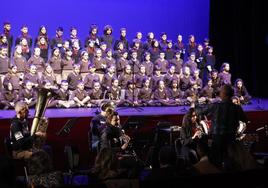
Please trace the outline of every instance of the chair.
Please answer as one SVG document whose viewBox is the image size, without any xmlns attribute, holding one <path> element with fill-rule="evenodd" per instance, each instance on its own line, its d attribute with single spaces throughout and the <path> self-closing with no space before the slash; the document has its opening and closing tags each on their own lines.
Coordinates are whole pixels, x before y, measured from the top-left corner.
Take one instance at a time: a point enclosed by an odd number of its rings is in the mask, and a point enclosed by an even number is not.
<svg viewBox="0 0 268 188">
<path fill-rule="evenodd" d="M 170 122 L 165 121 L 161 121 L 157 123 L 156 131 L 155 134 L 154 143 L 162 145 L 166 145 L 169 142 L 170 147 L 171 146 L 174 145 L 174 141 L 173 143 L 174 138 L 173 138 L 174 133 L 180 133 L 180 127 L 178 126 L 172 126 L 174 125 Z M 167 141 L 165 137 L 167 136 L 168 133 L 169 140 L 167 143 Z M 175 136 L 178 137 L 179 137 L 179 135 Z"/>
</svg>

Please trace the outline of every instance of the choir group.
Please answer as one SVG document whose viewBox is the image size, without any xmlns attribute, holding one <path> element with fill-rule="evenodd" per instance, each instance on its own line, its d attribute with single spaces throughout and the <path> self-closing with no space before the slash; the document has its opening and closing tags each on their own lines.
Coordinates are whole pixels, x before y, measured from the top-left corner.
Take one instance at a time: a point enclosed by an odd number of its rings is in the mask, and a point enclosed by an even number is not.
<svg viewBox="0 0 268 188">
<path fill-rule="evenodd" d="M 162 32 L 158 41 L 153 32 L 149 32 L 144 42 L 142 33 L 138 32 L 133 40 L 127 41 L 127 28 L 120 28 L 120 37 L 115 40 L 113 36 L 113 29 L 110 25 L 106 25 L 103 30 L 103 34 L 99 36 L 98 27 L 94 24 L 90 26 L 89 34 L 82 45 L 76 28 L 72 27 L 68 38 L 64 39 L 62 26 L 57 28 L 55 37 L 49 38 L 47 34 L 47 29 L 44 25 L 39 28 L 38 35 L 34 40 L 29 34 L 27 25 L 21 26 L 21 35 L 16 38 L 14 47 L 11 31 L 11 22 L 5 22 L 3 32 L 0 37 L 0 109 L 7 109 L 14 108 L 16 102 L 23 101 L 33 108 L 36 104 L 38 88 L 42 87 L 54 90 L 56 94 L 49 103 L 48 107 L 94 107 L 99 106 L 103 100 L 110 100 L 119 106 L 166 106 L 187 105 L 194 101 L 205 104 L 220 101 L 218 96 L 220 87 L 226 84 L 231 84 L 230 63 L 223 63 L 219 71 L 214 68 L 215 62 L 215 56 L 207 38 L 200 44 L 196 43 L 195 36 L 190 35 L 187 43 L 183 43 L 183 36 L 179 34 L 176 41 L 169 40 L 166 32 Z M 242 79 L 237 79 L 233 85 L 235 92 L 233 99 L 236 103 L 246 104 L 250 102 L 251 97 L 248 93 Z"/>
</svg>

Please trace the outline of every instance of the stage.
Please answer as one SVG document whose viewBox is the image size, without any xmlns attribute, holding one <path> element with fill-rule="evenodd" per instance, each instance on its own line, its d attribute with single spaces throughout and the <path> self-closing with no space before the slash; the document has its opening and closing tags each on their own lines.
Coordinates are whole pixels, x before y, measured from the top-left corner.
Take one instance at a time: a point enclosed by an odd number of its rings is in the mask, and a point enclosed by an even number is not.
<svg viewBox="0 0 268 188">
<path fill-rule="evenodd" d="M 52 146 L 53 152 L 54 164 L 57 169 L 64 169 L 64 145 L 72 145 L 77 146 L 80 152 L 80 166 L 84 168 L 88 167 L 92 161 L 93 156 L 89 150 L 88 139 L 88 133 L 90 120 L 95 115 L 99 108 L 75 108 L 71 109 L 46 109 L 46 116 L 49 120 L 49 124 L 47 132 L 47 143 Z M 143 140 L 145 144 L 152 142 L 155 128 L 158 122 L 167 121 L 174 125 L 181 125 L 183 116 L 187 111 L 189 107 L 187 106 L 179 106 L 177 107 L 145 107 L 141 108 L 119 107 L 117 110 L 121 117 L 121 123 L 129 134 L 137 139 Z M 250 122 L 247 127 L 247 132 L 259 134 L 259 142 L 263 143 L 263 142 L 267 143 L 267 138 L 264 130 L 257 132 L 255 130 L 268 124 L 268 99 L 254 99 L 251 104 L 242 106 Z M 1 141 L 0 154 L 5 154 L 4 143 L 4 138 L 9 136 L 10 118 L 14 117 L 15 113 L 14 110 L 0 110 L 0 137 Z M 78 118 L 68 135 L 59 136 L 58 133 L 68 120 L 73 118 Z M 256 145 L 254 152 L 268 152 L 267 144 Z M 34 117 L 34 109 L 30 109 L 30 118 Z M 131 126 L 132 123 L 138 123 L 138 125 Z"/>
<path fill-rule="evenodd" d="M 133 107 L 118 107 L 117 110 L 119 112 L 120 116 L 148 116 L 152 115 L 153 116 L 176 115 L 181 115 L 186 113 L 189 108 L 189 106 L 178 106 L 174 107 L 137 107 L 139 108 Z M 48 118 L 61 118 L 84 117 L 91 117 L 95 116 L 95 115 L 98 110 L 98 108 L 74 108 L 66 109 L 62 108 L 60 109 L 56 108 L 54 109 L 47 109 L 45 115 Z M 268 99 L 256 99 L 256 98 L 252 100 L 252 104 L 247 105 L 243 105 L 243 108 L 245 112 L 250 112 L 267 111 L 268 109 Z M 0 120 L 3 119 L 9 119 L 15 116 L 15 111 L 13 110 L 0 110 Z M 34 109 L 30 109 L 30 118 L 34 116 Z"/>
</svg>

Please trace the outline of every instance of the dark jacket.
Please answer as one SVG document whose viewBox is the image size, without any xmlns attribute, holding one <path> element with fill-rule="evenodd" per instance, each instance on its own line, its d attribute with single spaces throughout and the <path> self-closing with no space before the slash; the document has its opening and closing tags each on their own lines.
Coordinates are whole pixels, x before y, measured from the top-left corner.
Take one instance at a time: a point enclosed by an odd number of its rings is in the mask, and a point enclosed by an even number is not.
<svg viewBox="0 0 268 188">
<path fill-rule="evenodd" d="M 15 116 L 12 120 L 11 118 L 10 136 L 12 146 L 13 150 L 27 150 L 31 148 L 33 143 L 34 138 L 35 137 L 30 135 L 29 127 L 29 123 L 28 120 L 21 120 L 16 117 Z"/>
<path fill-rule="evenodd" d="M 111 125 L 107 125 L 105 129 L 103 131 L 101 135 L 101 138 L 100 143 L 101 149 L 104 148 L 109 148 L 120 147 L 121 145 L 120 137 L 121 137 L 122 132 L 120 128 Z"/>
<path fill-rule="evenodd" d="M 225 135 L 223 134 L 235 135 L 239 124 L 239 121 L 246 122 L 247 122 L 247 119 L 245 114 L 243 111 L 242 107 L 233 103 L 231 102 L 233 101 L 221 101 L 221 102 L 208 105 L 204 106 L 198 106 L 196 110 L 197 110 L 197 113 L 201 115 L 205 115 L 209 114 L 211 116 L 212 124 L 212 134 L 217 135 Z"/>
</svg>

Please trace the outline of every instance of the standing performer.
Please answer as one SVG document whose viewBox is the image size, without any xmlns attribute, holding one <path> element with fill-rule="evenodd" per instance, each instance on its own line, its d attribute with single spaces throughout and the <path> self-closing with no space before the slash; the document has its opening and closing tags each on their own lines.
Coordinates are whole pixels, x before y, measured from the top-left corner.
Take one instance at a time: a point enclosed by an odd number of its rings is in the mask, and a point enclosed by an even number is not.
<svg viewBox="0 0 268 188">
<path fill-rule="evenodd" d="M 23 40 L 21 39 L 26 39 L 27 41 L 27 43 L 30 49 L 32 46 L 32 38 L 28 33 L 28 26 L 24 25 L 21 27 L 21 35 L 17 37 L 16 41 L 15 42 L 16 45 L 21 44 L 19 43 Z"/>
<path fill-rule="evenodd" d="M 203 107 L 199 106 L 197 107 L 196 112 L 200 115 L 205 115 L 210 114 L 212 121 L 212 151 L 214 162 L 217 165 L 222 167 L 223 163 L 224 163 L 227 156 L 227 149 L 230 145 L 234 143 L 236 139 L 237 129 L 239 125 L 239 121 L 247 122 L 246 116 L 241 106 L 237 105 L 232 102 L 232 98 L 234 93 L 232 86 L 228 85 L 224 85 L 221 87 L 220 94 L 221 102 L 211 104 Z"/>
<path fill-rule="evenodd" d="M 9 22 L 4 22 L 4 30 L 3 34 L 5 35 L 8 42 L 8 56 L 10 59 L 11 55 L 11 50 L 13 43 L 13 36 L 10 31 L 11 31 L 11 23 Z"/>
<path fill-rule="evenodd" d="M 122 42 L 123 44 L 123 46 L 125 50 L 129 50 L 129 43 L 127 39 L 126 40 L 126 35 L 127 31 L 126 28 L 121 28 L 120 31 L 120 37 L 119 39 L 115 41 L 114 48 L 114 50 L 116 50 L 118 46 L 118 43 Z"/>
<path fill-rule="evenodd" d="M 103 36 L 101 38 L 101 42 L 105 42 L 107 44 L 107 48 L 112 48 L 113 43 L 114 41 L 114 37 L 113 39 L 112 33 L 113 31 L 112 26 L 108 25 L 107 24 L 104 28 L 103 32 Z"/>
<path fill-rule="evenodd" d="M 182 42 L 183 38 L 182 35 L 179 34 L 177 38 L 177 42 L 174 46 L 174 49 L 180 53 L 181 55 L 181 59 L 184 60 L 185 55 L 186 51 L 183 41 Z"/>
<path fill-rule="evenodd" d="M 58 27 L 56 31 L 56 35 L 55 37 L 51 39 L 50 44 L 51 49 L 54 49 L 55 47 L 62 48 L 63 44 L 63 29 L 62 27 Z"/>
<path fill-rule="evenodd" d="M 223 63 L 221 67 L 221 71 L 218 76 L 219 76 L 220 80 L 220 82 L 221 86 L 226 84 L 230 85 L 228 84 L 231 84 L 231 78 L 230 67 L 229 63 L 225 62 L 226 63 Z"/>
</svg>

